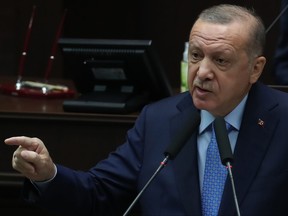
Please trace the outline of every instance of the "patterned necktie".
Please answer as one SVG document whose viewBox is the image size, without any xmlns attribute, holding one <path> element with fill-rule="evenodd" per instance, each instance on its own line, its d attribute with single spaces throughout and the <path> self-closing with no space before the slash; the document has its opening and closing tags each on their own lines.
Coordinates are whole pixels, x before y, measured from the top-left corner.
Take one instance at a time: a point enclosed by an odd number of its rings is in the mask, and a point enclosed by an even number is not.
<svg viewBox="0 0 288 216">
<path fill-rule="evenodd" d="M 203 184 L 202 193 L 202 210 L 203 216 L 217 216 L 219 208 L 225 183 L 226 178 L 227 176 L 227 172 L 226 167 L 222 165 L 219 152 L 215 135 L 214 127 L 212 123 L 212 137 L 207 150 L 206 160 L 205 167 Z M 229 127 L 231 127 L 228 123 Z M 226 125 L 227 128 L 227 122 Z"/>
</svg>

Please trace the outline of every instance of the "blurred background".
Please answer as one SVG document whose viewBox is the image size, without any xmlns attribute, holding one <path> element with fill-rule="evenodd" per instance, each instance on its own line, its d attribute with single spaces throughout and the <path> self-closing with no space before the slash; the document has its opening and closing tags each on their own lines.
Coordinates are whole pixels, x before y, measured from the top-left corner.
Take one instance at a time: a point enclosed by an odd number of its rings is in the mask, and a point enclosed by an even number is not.
<svg viewBox="0 0 288 216">
<path fill-rule="evenodd" d="M 263 19 L 267 28 L 270 25 L 280 12 L 280 1 L 262 0 L 255 1 L 241 0 L 228 1 L 214 0 L 201 1 L 183 0 L 147 0 L 143 1 L 137 0 L 80 0 L 2 0 L 0 10 L 0 74 L 5 75 L 17 75 L 20 56 L 23 48 L 26 31 L 32 11 L 33 5 L 37 5 L 24 71 L 24 76 L 43 77 L 45 72 L 53 43 L 54 43 L 56 32 L 64 10 L 68 9 L 62 33 L 62 37 L 100 38 L 129 39 L 151 39 L 156 47 L 168 78 L 173 88 L 180 88 L 180 63 L 182 56 L 185 41 L 187 41 L 191 27 L 198 13 L 205 8 L 214 4 L 225 3 L 232 3 L 254 8 Z M 271 62 L 273 57 L 277 41 L 279 28 L 279 22 L 277 22 L 267 34 L 267 45 L 265 53 L 268 60 L 267 65 L 261 79 L 268 84 L 273 84 L 274 80 L 272 74 Z M 58 49 L 54 62 L 50 77 L 62 78 L 62 61 L 60 52 Z"/>
</svg>

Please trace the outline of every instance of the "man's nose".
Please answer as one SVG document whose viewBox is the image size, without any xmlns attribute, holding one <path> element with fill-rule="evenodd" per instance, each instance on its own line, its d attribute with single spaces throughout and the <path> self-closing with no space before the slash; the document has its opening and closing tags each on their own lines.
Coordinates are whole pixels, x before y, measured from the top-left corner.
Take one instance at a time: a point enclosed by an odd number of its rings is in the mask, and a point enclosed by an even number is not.
<svg viewBox="0 0 288 216">
<path fill-rule="evenodd" d="M 208 78 L 211 79 L 213 78 L 212 65 L 211 61 L 209 59 L 205 58 L 203 58 L 199 64 L 199 65 L 197 73 L 198 78 L 202 79 L 204 80 Z"/>
</svg>

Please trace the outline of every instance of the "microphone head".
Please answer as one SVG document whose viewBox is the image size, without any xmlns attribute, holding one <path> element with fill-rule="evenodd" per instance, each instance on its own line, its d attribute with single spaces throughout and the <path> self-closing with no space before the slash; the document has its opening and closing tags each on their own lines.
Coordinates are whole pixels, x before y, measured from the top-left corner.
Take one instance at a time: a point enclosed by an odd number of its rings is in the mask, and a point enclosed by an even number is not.
<svg viewBox="0 0 288 216">
<path fill-rule="evenodd" d="M 233 161 L 233 156 L 229 139 L 225 121 L 223 117 L 216 117 L 214 121 L 214 127 L 217 143 L 220 155 L 221 161 L 224 166 L 226 166 L 228 161 L 229 162 L 232 163 Z"/>
<path fill-rule="evenodd" d="M 170 159 L 174 159 L 182 148 L 188 139 L 193 133 L 200 123 L 200 114 L 195 110 L 191 110 L 187 115 L 185 120 L 182 124 L 181 128 L 180 133 L 176 134 L 176 136 L 172 138 L 172 141 L 170 145 L 169 145 L 164 153 L 165 156 L 169 156 Z"/>
</svg>

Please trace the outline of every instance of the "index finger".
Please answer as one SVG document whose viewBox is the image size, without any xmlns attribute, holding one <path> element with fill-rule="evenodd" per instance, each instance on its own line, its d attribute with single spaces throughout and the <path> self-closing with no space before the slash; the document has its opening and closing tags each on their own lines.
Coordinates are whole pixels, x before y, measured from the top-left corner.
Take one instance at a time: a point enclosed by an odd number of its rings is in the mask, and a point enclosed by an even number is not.
<svg viewBox="0 0 288 216">
<path fill-rule="evenodd" d="M 32 150 L 36 149 L 39 144 L 39 141 L 36 141 L 39 139 L 33 138 L 32 138 L 24 136 L 14 136 L 16 137 L 11 137 L 4 140 L 5 144 L 10 145 L 22 146 L 23 147 L 27 149 Z"/>
</svg>

